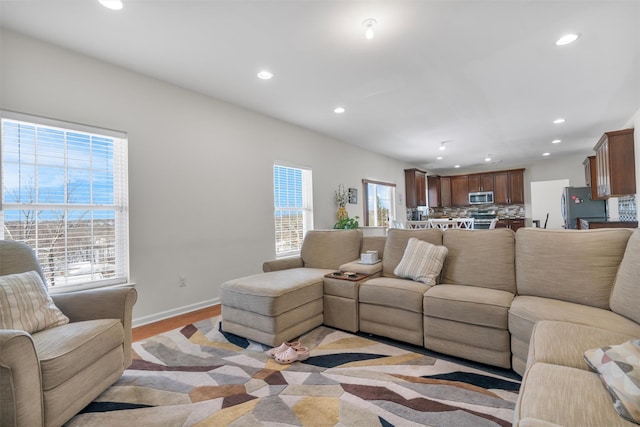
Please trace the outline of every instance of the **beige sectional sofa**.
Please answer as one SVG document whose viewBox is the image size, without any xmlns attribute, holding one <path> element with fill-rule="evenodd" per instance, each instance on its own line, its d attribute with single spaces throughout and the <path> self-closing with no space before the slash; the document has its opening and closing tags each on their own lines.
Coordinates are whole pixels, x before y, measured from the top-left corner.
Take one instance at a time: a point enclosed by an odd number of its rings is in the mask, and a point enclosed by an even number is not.
<svg viewBox="0 0 640 427">
<path fill-rule="evenodd" d="M 358 330 L 422 346 L 435 351 L 495 366 L 512 369 L 524 377 L 515 423 L 520 426 L 545 425 L 632 425 L 616 414 L 606 390 L 599 382 L 597 374 L 588 371 L 581 357 L 585 350 L 640 337 L 640 233 L 627 229 L 573 230 L 550 230 L 523 228 L 516 233 L 507 229 L 485 230 L 436 229 L 414 230 L 390 229 L 387 238 L 354 236 L 348 241 L 341 237 L 347 231 L 315 232 L 305 238 L 304 245 L 321 241 L 324 249 L 313 251 L 314 261 L 308 262 L 309 247 L 303 247 L 301 259 L 272 261 L 264 264 L 265 273 L 228 282 L 221 289 L 223 328 L 228 331 L 226 313 L 237 304 L 234 294 L 256 290 L 242 285 L 278 271 L 270 280 L 260 282 L 261 286 L 289 289 L 281 282 L 287 268 L 306 269 L 315 263 L 325 268 L 314 273 L 319 298 L 324 275 L 333 269 L 367 268 L 372 277 L 348 286 L 338 311 L 333 298 L 326 298 L 328 290 L 325 285 L 321 318 L 315 322 L 336 326 L 336 312 L 352 317 L 356 312 Z M 394 272 L 411 237 L 448 248 L 448 252 L 436 285 L 427 284 L 396 276 Z M 376 266 L 363 266 L 351 261 L 366 249 L 378 249 L 383 261 Z M 283 334 L 274 330 L 271 335 L 279 338 L 265 343 L 274 345 L 303 333 Z M 278 324 L 279 314 L 271 312 L 275 320 L 265 323 Z M 597 396 L 597 404 L 590 403 L 590 392 Z M 339 240 L 340 252 L 330 242 Z M 322 318 L 324 313 L 331 313 L 331 320 Z M 248 313 L 259 308 L 246 306 Z M 325 258 L 332 262 L 318 261 Z"/>
</svg>

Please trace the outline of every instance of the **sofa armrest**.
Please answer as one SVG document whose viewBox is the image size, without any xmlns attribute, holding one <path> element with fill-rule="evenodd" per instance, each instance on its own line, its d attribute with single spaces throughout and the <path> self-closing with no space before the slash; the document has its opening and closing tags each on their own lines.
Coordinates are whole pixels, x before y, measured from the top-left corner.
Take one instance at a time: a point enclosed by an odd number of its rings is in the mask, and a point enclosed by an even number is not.
<svg viewBox="0 0 640 427">
<path fill-rule="evenodd" d="M 132 310 L 137 298 L 137 291 L 132 287 L 112 287 L 50 295 L 57 307 L 73 322 L 100 319 L 119 319 L 122 323 L 125 335 L 124 350 L 124 365 L 125 369 L 131 364 L 132 318 Z"/>
<path fill-rule="evenodd" d="M 283 270 L 295 268 L 299 268 L 304 266 L 301 257 L 293 257 L 291 258 L 286 258 L 268 261 L 263 263 L 263 272 L 267 272 Z"/>
<path fill-rule="evenodd" d="M 364 274 L 371 276 L 379 276 L 382 269 L 382 262 L 380 261 L 374 264 L 361 264 L 359 259 L 351 262 L 341 265 L 339 269 L 343 272 L 352 272 Z"/>
<path fill-rule="evenodd" d="M 33 341 L 30 335 L 24 331 L 0 329 L 0 418 L 2 426 L 44 426 L 44 415 L 41 376 L 39 362 Z"/>
</svg>

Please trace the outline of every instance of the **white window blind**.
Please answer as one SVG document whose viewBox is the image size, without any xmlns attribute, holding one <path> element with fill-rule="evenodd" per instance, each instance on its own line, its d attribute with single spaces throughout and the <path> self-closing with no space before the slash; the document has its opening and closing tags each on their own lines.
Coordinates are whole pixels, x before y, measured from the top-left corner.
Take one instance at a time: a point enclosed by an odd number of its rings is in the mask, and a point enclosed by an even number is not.
<svg viewBox="0 0 640 427">
<path fill-rule="evenodd" d="M 312 183 L 311 169 L 302 167 L 296 167 L 279 164 L 275 164 L 273 169 L 274 183 L 274 208 L 276 257 L 292 256 L 299 254 L 306 231 L 313 228 Z"/>
<path fill-rule="evenodd" d="M 127 141 L 125 134 L 2 111 L 2 137 L 0 141 L 1 164 L 0 185 L 0 214 L 1 238 L 25 242 L 33 248 L 52 290 L 101 286 L 128 282 L 129 277 L 128 240 Z"/>
</svg>

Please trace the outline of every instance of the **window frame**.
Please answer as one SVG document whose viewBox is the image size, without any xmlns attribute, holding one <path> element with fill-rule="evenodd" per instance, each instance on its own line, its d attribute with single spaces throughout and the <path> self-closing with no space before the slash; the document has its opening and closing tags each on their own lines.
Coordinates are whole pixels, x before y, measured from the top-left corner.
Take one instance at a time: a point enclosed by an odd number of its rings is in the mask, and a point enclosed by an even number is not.
<svg viewBox="0 0 640 427">
<path fill-rule="evenodd" d="M 287 258 L 299 256 L 304 237 L 309 230 L 313 229 L 313 196 L 312 173 L 311 167 L 282 161 L 273 162 L 272 175 L 274 211 L 274 246 L 276 259 Z M 276 168 L 282 168 L 301 172 L 301 191 L 300 198 L 301 206 L 290 205 L 282 206 L 278 206 L 276 190 Z M 300 211 L 302 215 L 301 222 L 302 228 L 299 232 L 298 243 L 297 247 L 289 250 L 279 250 L 282 241 L 279 236 L 278 212 L 289 212 L 291 211 Z"/>
<path fill-rule="evenodd" d="M 126 133 L 118 131 L 4 110 L 0 110 L 0 136 L 4 137 L 5 121 L 15 122 L 34 127 L 36 134 L 42 129 L 63 133 L 63 152 L 55 151 L 56 157 L 63 165 L 59 167 L 63 170 L 65 179 L 63 200 L 51 203 L 38 200 L 9 202 L 5 201 L 6 188 L 2 180 L 4 176 L 3 142 L 0 137 L 0 228 L 0 239 L 5 239 L 5 212 L 10 211 L 29 211 L 38 216 L 48 211 L 64 213 L 60 220 L 65 230 L 62 235 L 64 242 L 60 247 L 63 252 L 58 262 L 65 267 L 53 269 L 50 274 L 68 274 L 74 263 L 70 261 L 69 255 L 72 251 L 72 244 L 68 240 L 72 234 L 69 224 L 73 225 L 69 212 L 76 211 L 89 212 L 90 223 L 88 235 L 82 235 L 91 240 L 90 250 L 101 251 L 94 248 L 96 224 L 103 218 L 113 215 L 113 241 L 101 250 L 113 254 L 113 277 L 90 278 L 73 283 L 54 286 L 47 280 L 46 284 L 50 293 L 61 293 L 107 286 L 118 286 L 130 283 L 129 235 L 128 170 L 128 138 Z M 74 203 L 70 201 L 68 190 L 68 177 L 76 171 L 84 171 L 92 175 L 92 181 L 96 186 L 96 174 L 99 170 L 111 180 L 111 189 L 107 194 L 112 194 L 113 199 L 110 203 L 96 199 L 86 203 Z M 70 166 L 69 155 L 70 141 L 69 134 L 79 134 L 90 139 L 92 148 L 95 141 L 104 138 L 111 153 L 103 159 L 110 163 L 110 169 L 102 170 L 89 161 L 90 166 L 74 167 Z M 36 156 L 33 164 L 35 172 L 34 194 L 41 190 L 38 183 L 42 165 L 41 160 Z M 39 263 L 43 266 L 40 237 L 35 237 L 35 243 L 28 241 L 39 258 Z M 95 271 L 97 261 L 90 261 L 90 275 L 100 276 Z M 31 163 L 15 163 L 19 169 Z M 37 141 L 35 146 L 37 150 L 42 142 Z M 106 211 L 108 216 L 99 214 Z M 91 159 L 95 154 L 87 154 Z M 90 189 L 89 194 L 97 194 Z M 16 241 L 25 241 L 19 237 Z M 86 255 L 93 259 L 95 255 Z M 42 225 L 38 223 L 36 229 Z"/>
<path fill-rule="evenodd" d="M 388 182 L 366 179 L 362 179 L 363 191 L 363 210 L 364 226 L 371 227 L 388 227 L 388 224 L 395 219 L 396 203 L 396 184 Z M 376 186 L 380 185 L 383 186 L 390 187 L 392 193 L 390 201 L 391 201 L 391 206 L 389 209 L 389 216 L 387 220 L 387 224 L 377 224 L 371 225 L 369 218 L 369 183 Z M 373 217 L 377 219 L 377 214 Z M 374 197 L 376 194 L 374 191 Z M 374 209 L 374 214 L 376 210 Z"/>
</svg>

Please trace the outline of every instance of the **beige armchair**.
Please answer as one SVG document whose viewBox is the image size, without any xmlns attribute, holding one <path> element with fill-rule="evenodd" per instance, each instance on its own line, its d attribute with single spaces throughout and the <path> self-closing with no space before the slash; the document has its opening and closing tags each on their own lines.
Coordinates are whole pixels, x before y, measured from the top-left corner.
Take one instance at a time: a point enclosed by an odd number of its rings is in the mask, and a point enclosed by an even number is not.
<svg viewBox="0 0 640 427">
<path fill-rule="evenodd" d="M 0 329 L 0 425 L 5 426 L 61 426 L 117 380 L 131 363 L 131 331 L 132 309 L 137 297 L 136 289 L 129 287 L 119 287 L 52 295 L 55 304 L 71 321 L 66 324 L 30 334 L 19 330 Z M 36 270 L 44 280 L 44 275 L 32 250 L 26 245 L 17 242 L 0 240 L 0 276 Z"/>
</svg>

